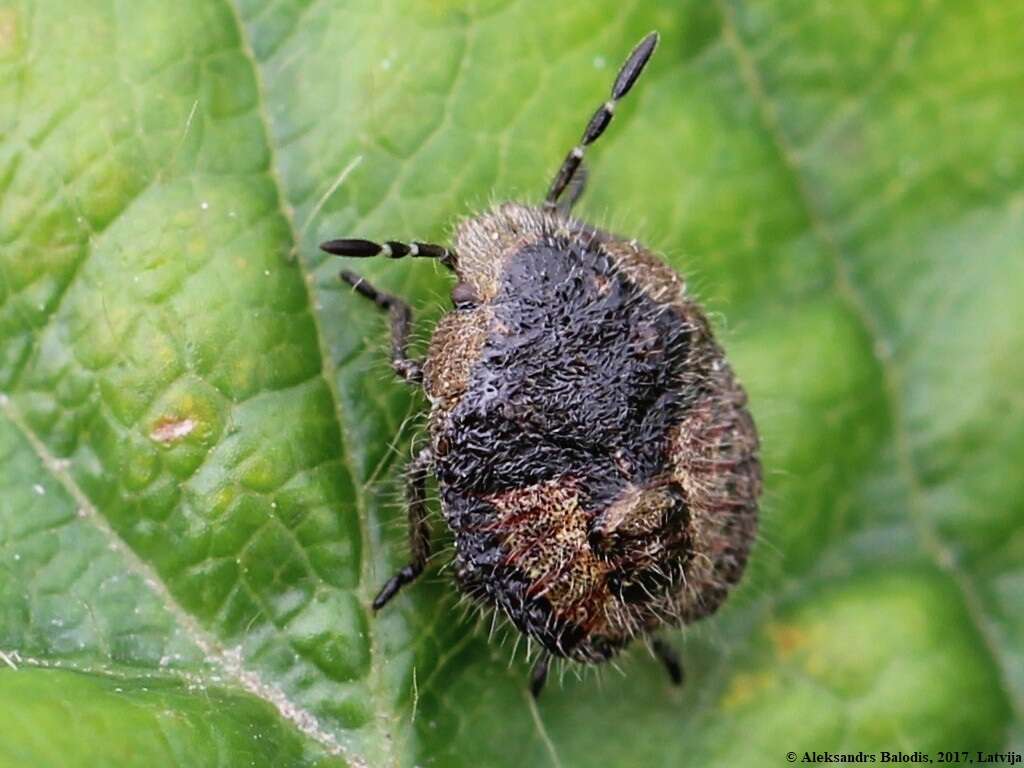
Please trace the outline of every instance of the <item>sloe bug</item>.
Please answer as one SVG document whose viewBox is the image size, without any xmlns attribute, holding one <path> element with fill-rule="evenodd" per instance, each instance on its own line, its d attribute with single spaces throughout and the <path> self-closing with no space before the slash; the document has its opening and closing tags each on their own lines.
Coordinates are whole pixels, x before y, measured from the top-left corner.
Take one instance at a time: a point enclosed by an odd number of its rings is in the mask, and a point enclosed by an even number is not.
<svg viewBox="0 0 1024 768">
<path fill-rule="evenodd" d="M 404 301 L 379 291 L 353 272 L 343 271 L 340 278 L 390 314 L 392 368 L 403 380 L 423 387 L 430 402 L 429 446 L 421 450 L 406 470 L 411 561 L 384 584 L 372 606 L 378 610 L 423 572 L 431 547 L 424 486 L 432 470 L 437 478 L 445 521 L 455 536 L 454 572 L 459 589 L 481 604 L 496 609 L 542 648 L 530 678 L 534 696 L 542 689 L 552 655 L 590 664 L 608 660 L 638 636 L 645 636 L 677 684 L 683 670 L 672 648 L 651 634 L 662 626 L 687 624 L 715 611 L 741 577 L 755 533 L 761 481 L 757 433 L 745 399 L 700 307 L 688 296 L 682 279 L 636 240 L 619 238 L 570 215 L 585 186 L 584 150 L 604 133 L 619 101 L 631 90 L 655 50 L 659 36 L 652 31 L 634 48 L 616 76 L 609 98 L 590 118 L 579 144 L 567 154 L 540 206 L 506 202 L 459 224 L 452 248 L 427 243 L 341 239 L 322 243 L 321 249 L 343 257 L 434 258 L 456 273 L 452 310 L 439 321 L 423 362 L 407 356 L 412 311 Z"/>
</svg>

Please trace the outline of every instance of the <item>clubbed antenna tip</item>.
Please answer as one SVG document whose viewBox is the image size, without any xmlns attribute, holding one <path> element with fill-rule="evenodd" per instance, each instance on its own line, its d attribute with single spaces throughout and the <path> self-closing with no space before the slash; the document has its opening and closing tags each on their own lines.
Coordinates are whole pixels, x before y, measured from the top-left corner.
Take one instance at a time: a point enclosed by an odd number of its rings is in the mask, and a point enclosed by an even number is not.
<svg viewBox="0 0 1024 768">
<path fill-rule="evenodd" d="M 628 92 L 639 77 L 652 55 L 659 42 L 659 35 L 655 30 L 645 36 L 634 48 L 619 73 L 612 88 L 612 98 L 616 100 L 621 99 Z"/>
<path fill-rule="evenodd" d="M 605 131 L 612 120 L 617 102 L 629 92 L 643 72 L 659 41 L 659 35 L 655 30 L 645 36 L 632 50 L 617 74 L 611 90 L 610 98 L 598 107 L 587 124 L 579 143 L 570 150 L 551 183 L 545 201 L 545 207 L 550 210 L 561 208 L 567 212 L 579 194 L 579 190 L 567 204 L 560 205 L 559 201 L 564 191 L 572 186 L 578 171 L 582 166 L 585 149 L 599 138 Z"/>
</svg>

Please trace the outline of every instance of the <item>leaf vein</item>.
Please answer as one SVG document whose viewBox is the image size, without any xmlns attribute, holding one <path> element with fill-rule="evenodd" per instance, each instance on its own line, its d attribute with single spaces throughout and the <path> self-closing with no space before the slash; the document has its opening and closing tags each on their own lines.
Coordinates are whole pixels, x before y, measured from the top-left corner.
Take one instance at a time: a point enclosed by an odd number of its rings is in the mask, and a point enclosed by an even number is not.
<svg viewBox="0 0 1024 768">
<path fill-rule="evenodd" d="M 186 636 L 202 653 L 206 661 L 224 677 L 250 694 L 273 705 L 284 719 L 290 722 L 302 733 L 318 743 L 331 754 L 340 756 L 357 766 L 364 766 L 362 759 L 353 755 L 331 734 L 322 728 L 313 715 L 288 698 L 282 690 L 268 683 L 256 672 L 245 668 L 238 657 L 227 649 L 192 616 L 177 600 L 157 572 L 141 559 L 99 512 L 71 475 L 56 464 L 55 459 L 41 439 L 26 422 L 8 397 L 1 397 L 0 408 L 6 417 L 28 442 L 46 470 L 75 501 L 81 518 L 87 520 L 103 535 L 111 549 L 123 558 L 127 570 L 136 575 L 152 591 Z"/>
<path fill-rule="evenodd" d="M 274 185 L 281 213 L 288 226 L 293 245 L 293 255 L 299 265 L 316 334 L 321 358 L 322 373 L 332 397 L 336 423 L 346 459 L 354 455 L 344 422 L 344 416 L 336 378 L 330 368 L 331 359 L 314 293 L 314 272 L 308 259 L 304 256 L 293 210 L 286 198 L 286 189 L 281 175 L 274 143 L 274 131 L 267 109 L 266 88 L 259 62 L 253 50 L 241 12 L 235 0 L 223 0 L 234 21 L 240 45 L 251 67 L 257 90 L 258 114 L 262 125 L 269 156 L 268 173 Z M 353 482 L 362 540 L 361 593 L 364 604 L 368 602 L 366 576 L 369 560 L 369 528 L 365 493 L 358 483 Z M 382 714 L 386 712 L 378 687 L 373 681 L 382 679 L 380 651 L 371 632 L 367 639 L 369 648 L 370 668 L 368 689 L 376 701 L 376 710 Z M 382 732 L 378 741 L 390 764 L 397 765 L 398 760 L 392 749 L 389 735 Z M 387 721 L 396 722 L 398 712 L 390 711 L 387 715 Z M 382 718 L 374 718 L 378 728 L 383 728 Z"/>
<path fill-rule="evenodd" d="M 848 260 L 800 165 L 800 161 L 780 122 L 777 110 L 765 88 L 756 63 L 739 34 L 733 6 L 741 0 L 715 0 L 723 21 L 722 28 L 726 44 L 732 53 L 744 85 L 757 108 L 760 119 L 785 167 L 795 183 L 799 199 L 816 238 L 832 261 L 835 271 L 835 292 L 861 324 L 875 349 L 889 349 L 883 328 L 851 276 Z M 961 593 L 965 606 L 999 672 L 1002 686 L 1016 718 L 1024 717 L 1024 695 L 1010 685 L 1010 674 L 1005 665 L 1005 656 L 990 620 L 986 617 L 973 579 L 957 562 L 954 552 L 942 539 L 929 520 L 923 506 L 924 486 L 914 462 L 910 438 L 904 421 L 900 390 L 902 375 L 891 355 L 876 355 L 882 375 L 884 395 L 889 408 L 899 470 L 908 489 L 910 512 L 914 519 L 916 535 L 923 549 L 940 571 L 947 574 Z"/>
</svg>

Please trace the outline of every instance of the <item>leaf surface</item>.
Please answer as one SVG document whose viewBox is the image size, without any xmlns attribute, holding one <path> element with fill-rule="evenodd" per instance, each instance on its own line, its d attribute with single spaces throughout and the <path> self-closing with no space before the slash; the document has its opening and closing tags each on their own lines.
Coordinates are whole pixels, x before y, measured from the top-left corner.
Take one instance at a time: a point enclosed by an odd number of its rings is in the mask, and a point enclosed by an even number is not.
<svg viewBox="0 0 1024 768">
<path fill-rule="evenodd" d="M 783 761 L 786 752 L 1021 748 L 1024 744 L 1024 407 L 1019 384 L 1024 378 L 1024 133 L 1019 129 L 1024 12 L 1010 4 L 915 0 L 618 4 L 523 1 L 336 3 L 296 0 L 189 0 L 183 1 L 0 3 L 0 660 L 0 759 L 11 765 L 556 765 L 729 765 Z M 748 393 L 764 440 L 766 479 L 762 533 L 747 580 L 718 616 L 671 638 L 682 648 L 689 682 L 678 692 L 640 646 L 611 668 L 554 681 L 537 706 L 525 694 L 526 661 L 457 610 L 449 576 L 436 568 L 376 617 L 368 609 L 376 589 L 405 556 L 400 470 L 422 431 L 425 402 L 388 375 L 386 321 L 336 281 L 338 262 L 317 252 L 318 241 L 336 236 L 446 241 L 456 221 L 500 199 L 537 200 L 633 42 L 654 27 L 663 34 L 653 65 L 588 158 L 592 176 L 582 215 L 640 238 L 667 257 L 705 302 Z M 357 268 L 416 306 L 419 348 L 445 305 L 451 278 L 430 263 L 367 261 Z"/>
</svg>

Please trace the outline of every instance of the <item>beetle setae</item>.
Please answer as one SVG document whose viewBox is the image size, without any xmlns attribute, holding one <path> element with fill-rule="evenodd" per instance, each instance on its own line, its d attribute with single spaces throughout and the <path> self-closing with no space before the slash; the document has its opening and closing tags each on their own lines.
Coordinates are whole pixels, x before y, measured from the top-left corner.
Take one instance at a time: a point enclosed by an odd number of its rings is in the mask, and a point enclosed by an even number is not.
<svg viewBox="0 0 1024 768">
<path fill-rule="evenodd" d="M 452 246 L 345 239 L 324 242 L 323 250 L 340 256 L 438 259 L 459 278 L 452 292 L 454 309 L 440 320 L 422 363 L 406 355 L 412 315 L 407 303 L 377 290 L 353 272 L 341 272 L 342 280 L 390 314 L 393 368 L 401 378 L 423 387 L 430 402 L 429 443 L 406 468 L 411 560 L 383 586 L 372 607 L 379 609 L 422 572 L 431 549 L 424 486 L 431 471 L 437 478 L 445 521 L 454 533 L 456 584 L 471 598 L 500 612 L 543 649 L 533 669 L 531 689 L 540 693 L 552 655 L 590 664 L 608 660 L 637 637 L 646 637 L 677 683 L 683 671 L 671 647 L 651 634 L 663 626 L 685 624 L 714 612 L 741 577 L 755 533 L 761 484 L 757 433 L 741 390 L 704 316 L 676 273 L 635 240 L 612 235 L 570 215 L 585 185 L 584 150 L 606 130 L 618 102 L 636 82 L 659 42 L 652 32 L 636 46 L 618 73 L 609 98 L 592 116 L 578 145 L 567 154 L 541 206 L 506 202 L 460 223 Z"/>
</svg>

